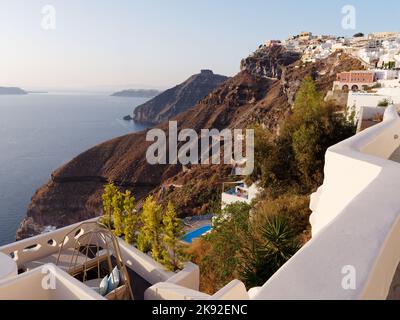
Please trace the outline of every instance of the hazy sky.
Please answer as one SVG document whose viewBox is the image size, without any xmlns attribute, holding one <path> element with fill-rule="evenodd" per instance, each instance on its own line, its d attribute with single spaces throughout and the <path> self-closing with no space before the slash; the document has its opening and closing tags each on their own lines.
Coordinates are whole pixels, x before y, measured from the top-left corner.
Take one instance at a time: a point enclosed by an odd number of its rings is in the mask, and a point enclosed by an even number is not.
<svg viewBox="0 0 400 320">
<path fill-rule="evenodd" d="M 321 34 L 351 35 L 358 31 L 367 33 L 373 31 L 398 31 L 399 25 L 400 0 L 377 1 L 367 0 L 354 1 L 328 0 L 279 1 L 255 0 L 73 0 L 0 0 L 0 86 L 18 86 L 28 89 L 96 89 L 113 90 L 117 88 L 140 87 L 165 88 L 178 83 L 203 68 L 209 68 L 218 73 L 230 76 L 238 72 L 240 60 L 254 50 L 267 39 L 283 38 L 303 30 Z M 348 4 L 354 5 L 357 11 L 357 30 L 343 30 L 341 26 L 342 15 L 341 8 Z M 56 30 L 43 30 L 42 25 L 43 15 L 41 11 L 44 5 L 53 5 L 56 10 Z"/>
</svg>

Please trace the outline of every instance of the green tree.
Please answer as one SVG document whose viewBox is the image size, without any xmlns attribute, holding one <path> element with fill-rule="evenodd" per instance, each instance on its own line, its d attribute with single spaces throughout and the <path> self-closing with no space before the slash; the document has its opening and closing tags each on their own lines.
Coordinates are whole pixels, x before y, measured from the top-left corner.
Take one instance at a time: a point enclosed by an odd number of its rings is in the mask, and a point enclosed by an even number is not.
<svg viewBox="0 0 400 320">
<path fill-rule="evenodd" d="M 124 221 L 124 229 L 125 241 L 130 244 L 136 243 L 137 238 L 136 233 L 138 229 L 139 223 L 139 217 L 135 205 L 135 200 L 130 191 L 127 190 L 123 195 L 123 199 Z"/>
<path fill-rule="evenodd" d="M 115 190 L 117 191 L 113 194 L 112 201 L 112 210 L 113 214 L 114 230 L 115 235 L 119 237 L 124 233 L 123 226 L 123 199 L 122 194 L 119 190 Z"/>
<path fill-rule="evenodd" d="M 145 252 L 151 250 L 152 257 L 157 261 L 162 261 L 161 253 L 162 249 L 161 242 L 162 220 L 161 212 L 161 206 L 156 203 L 152 196 L 148 196 L 145 201 L 142 212 L 141 218 L 142 226 L 139 233 L 138 238 L 138 248 Z"/>
<path fill-rule="evenodd" d="M 163 263 L 168 269 L 173 271 L 181 268 L 184 257 L 183 250 L 180 238 L 181 238 L 183 234 L 182 227 L 182 223 L 180 219 L 178 219 L 175 208 L 172 202 L 168 202 L 167 208 L 165 213 L 163 217 L 163 237 L 164 247 L 162 253 Z"/>
<path fill-rule="evenodd" d="M 123 193 L 111 182 L 104 186 L 104 191 L 102 195 L 104 215 L 103 224 L 107 225 L 113 231 L 116 236 L 120 236 L 124 235 L 127 242 L 133 244 L 136 240 L 136 233 L 139 223 L 139 218 L 135 206 L 135 200 L 130 191 L 128 189 Z"/>
<path fill-rule="evenodd" d="M 119 192 L 118 188 L 111 182 L 104 186 L 104 190 L 102 195 L 103 207 L 103 212 L 106 217 L 108 217 L 107 220 L 108 226 L 111 230 L 112 226 L 113 210 L 113 199 L 115 195 Z"/>
</svg>

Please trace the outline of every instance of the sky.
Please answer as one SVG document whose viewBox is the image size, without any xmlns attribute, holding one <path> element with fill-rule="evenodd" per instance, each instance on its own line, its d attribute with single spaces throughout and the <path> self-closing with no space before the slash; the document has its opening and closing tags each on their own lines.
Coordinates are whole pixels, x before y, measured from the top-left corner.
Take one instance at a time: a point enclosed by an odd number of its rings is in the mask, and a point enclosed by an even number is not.
<svg viewBox="0 0 400 320">
<path fill-rule="evenodd" d="M 344 0 L 305 0 L 301 1 L 287 0 L 272 1 L 264 0 L 92 0 L 0 0 L 0 86 L 18 86 L 28 90 L 80 90 L 111 91 L 130 88 L 152 88 L 165 89 L 179 83 L 204 68 L 211 69 L 216 73 L 232 76 L 239 72 L 240 61 L 268 39 L 284 39 L 301 31 L 311 31 L 315 34 L 328 34 L 350 36 L 357 32 L 390 31 L 399 31 L 398 21 L 400 9 L 400 1 Z M 346 5 L 353 5 L 356 10 L 356 29 L 346 30 L 342 28 L 342 8 Z M 42 12 L 47 4 L 55 8 L 55 16 L 49 20 L 49 11 Z M 43 28 L 43 23 L 48 27 L 50 20 L 51 29 Z"/>
</svg>

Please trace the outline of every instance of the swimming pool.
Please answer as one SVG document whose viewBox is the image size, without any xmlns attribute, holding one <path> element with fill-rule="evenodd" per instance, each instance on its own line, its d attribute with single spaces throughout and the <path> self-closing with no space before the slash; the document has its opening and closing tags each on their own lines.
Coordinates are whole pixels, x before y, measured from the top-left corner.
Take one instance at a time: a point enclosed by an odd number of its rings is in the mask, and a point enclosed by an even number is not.
<svg viewBox="0 0 400 320">
<path fill-rule="evenodd" d="M 198 238 L 206 233 L 212 229 L 212 227 L 211 225 L 207 225 L 192 231 L 188 233 L 183 236 L 182 240 L 187 243 L 192 243 L 194 239 Z"/>
</svg>

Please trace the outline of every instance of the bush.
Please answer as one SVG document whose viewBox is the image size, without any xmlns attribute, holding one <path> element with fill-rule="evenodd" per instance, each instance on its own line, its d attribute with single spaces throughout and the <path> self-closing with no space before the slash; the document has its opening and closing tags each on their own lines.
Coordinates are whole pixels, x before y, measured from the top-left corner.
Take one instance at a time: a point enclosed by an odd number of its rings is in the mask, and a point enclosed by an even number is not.
<svg viewBox="0 0 400 320">
<path fill-rule="evenodd" d="M 267 281 L 299 248 L 309 237 L 304 235 L 309 232 L 308 220 L 310 211 L 308 207 L 308 197 L 286 194 L 276 199 L 265 199 L 257 203 L 256 207 L 252 207 L 244 203 L 237 203 L 227 206 L 216 221 L 213 230 L 208 236 L 194 242 L 189 249 L 192 261 L 200 266 L 201 289 L 210 294 L 214 293 L 235 278 L 242 280 L 248 288 L 260 285 Z"/>
<path fill-rule="evenodd" d="M 389 106 L 389 101 L 388 99 L 384 99 L 378 102 L 378 107 L 385 107 Z"/>
<path fill-rule="evenodd" d="M 203 284 L 212 279 L 212 283 L 208 283 L 207 292 L 212 294 L 238 276 L 237 269 L 239 261 L 237 254 L 244 242 L 249 236 L 249 218 L 250 206 L 243 203 L 236 203 L 226 207 L 223 211 L 217 218 L 211 233 L 202 240 L 197 240 L 205 243 L 200 246 L 206 248 L 206 252 L 201 258 L 194 256 L 193 259 L 200 263 L 201 281 Z"/>
</svg>

